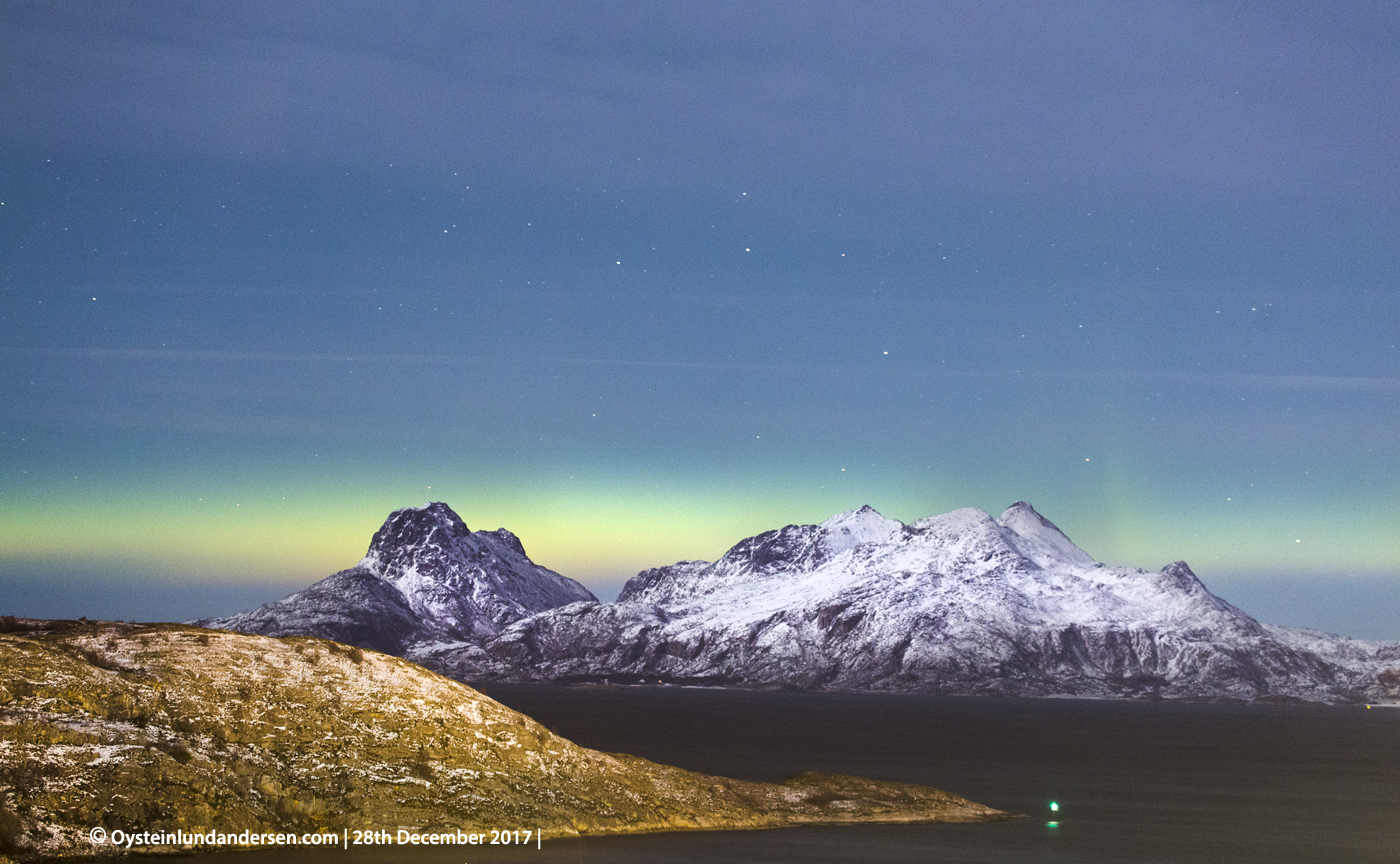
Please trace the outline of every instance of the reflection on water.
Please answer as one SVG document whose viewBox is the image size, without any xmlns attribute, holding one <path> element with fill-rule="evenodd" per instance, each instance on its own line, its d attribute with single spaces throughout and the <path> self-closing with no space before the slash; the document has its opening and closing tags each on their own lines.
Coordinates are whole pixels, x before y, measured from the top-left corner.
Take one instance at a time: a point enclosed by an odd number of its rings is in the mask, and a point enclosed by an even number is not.
<svg viewBox="0 0 1400 864">
<path fill-rule="evenodd" d="M 682 767 L 746 779 L 776 781 L 809 769 L 934 785 L 1027 818 L 992 824 L 841 827 L 546 840 L 542 850 L 518 848 L 280 851 L 220 855 L 218 861 L 242 864 L 281 862 L 461 861 L 600 862 L 1201 862 L 1395 862 L 1400 837 L 1400 712 L 1350 707 L 1261 706 L 731 691 L 670 688 L 563 688 L 498 684 L 483 690 L 586 747 L 631 753 Z"/>
</svg>

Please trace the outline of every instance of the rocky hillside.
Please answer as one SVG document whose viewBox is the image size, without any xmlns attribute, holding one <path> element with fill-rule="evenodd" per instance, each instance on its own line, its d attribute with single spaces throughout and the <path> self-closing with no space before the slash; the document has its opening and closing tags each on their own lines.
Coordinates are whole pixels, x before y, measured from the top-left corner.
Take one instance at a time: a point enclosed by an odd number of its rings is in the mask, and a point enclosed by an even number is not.
<svg viewBox="0 0 1400 864">
<path fill-rule="evenodd" d="M 505 625 L 545 610 L 580 601 L 597 601 L 583 585 L 530 561 L 519 539 L 507 529 L 472 532 L 460 517 L 441 502 L 394 511 L 372 539 L 365 557 L 354 567 L 335 574 L 287 598 L 226 618 L 193 621 L 198 625 L 273 636 L 312 635 L 399 655 L 418 645 L 446 641 L 479 641 L 496 635 Z"/>
<path fill-rule="evenodd" d="M 275 638 L 173 625 L 4 620 L 0 628 L 0 860 L 115 855 L 112 845 L 92 846 L 88 831 L 304 832 L 353 830 L 474 831 L 514 827 L 551 836 L 866 822 L 982 821 L 1006 815 L 932 788 L 825 775 L 802 775 L 780 785 L 713 777 L 577 746 L 462 684 L 393 657 L 315 638 Z M 174 852 L 176 847 L 146 845 L 143 852 Z"/>
<path fill-rule="evenodd" d="M 1209 592 L 1183 561 L 1153 572 L 1098 563 L 1025 502 L 1018 502 L 997 518 L 972 507 L 902 525 L 867 507 L 833 517 L 820 525 L 794 525 L 742 540 L 716 562 L 688 561 L 643 572 L 629 582 L 614 604 L 576 603 L 519 620 L 488 640 L 411 648 L 410 657 L 461 680 L 658 681 L 715 685 L 1041 696 L 1340 701 L 1389 701 L 1400 697 L 1400 642 L 1363 642 L 1311 631 L 1267 626 Z"/>
</svg>

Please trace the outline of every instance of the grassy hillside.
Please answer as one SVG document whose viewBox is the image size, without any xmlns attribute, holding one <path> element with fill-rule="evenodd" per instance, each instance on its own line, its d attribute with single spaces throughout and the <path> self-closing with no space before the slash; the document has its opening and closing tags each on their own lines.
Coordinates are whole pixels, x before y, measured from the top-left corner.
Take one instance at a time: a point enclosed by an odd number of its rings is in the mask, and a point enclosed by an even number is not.
<svg viewBox="0 0 1400 864">
<path fill-rule="evenodd" d="M 930 787 L 808 774 L 779 785 L 736 781 L 581 748 L 470 688 L 393 657 L 312 638 L 277 639 L 175 625 L 3 620 L 0 631 L 0 858 L 68 857 L 115 854 L 112 845 L 93 846 L 88 830 L 265 832 L 529 829 L 550 836 L 869 822 L 982 821 L 1006 815 Z M 142 851 L 177 851 L 170 844 Z"/>
</svg>

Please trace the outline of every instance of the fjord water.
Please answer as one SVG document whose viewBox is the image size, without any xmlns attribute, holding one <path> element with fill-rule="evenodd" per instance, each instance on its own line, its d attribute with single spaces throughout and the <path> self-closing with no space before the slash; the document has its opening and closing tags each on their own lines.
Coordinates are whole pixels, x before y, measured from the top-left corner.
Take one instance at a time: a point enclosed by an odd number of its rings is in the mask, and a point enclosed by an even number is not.
<svg viewBox="0 0 1400 864">
<path fill-rule="evenodd" d="M 658 687 L 568 688 L 545 685 L 492 685 L 480 689 L 585 746 L 742 779 L 776 781 L 810 769 L 937 786 L 1026 818 L 987 824 L 867 826 L 544 840 L 543 848 L 399 849 L 251 853 L 226 860 L 299 861 L 765 862 L 1151 862 L 1394 862 L 1400 854 L 1400 711 L 1362 707 L 1157 703 L 871 694 L 764 692 Z"/>
</svg>

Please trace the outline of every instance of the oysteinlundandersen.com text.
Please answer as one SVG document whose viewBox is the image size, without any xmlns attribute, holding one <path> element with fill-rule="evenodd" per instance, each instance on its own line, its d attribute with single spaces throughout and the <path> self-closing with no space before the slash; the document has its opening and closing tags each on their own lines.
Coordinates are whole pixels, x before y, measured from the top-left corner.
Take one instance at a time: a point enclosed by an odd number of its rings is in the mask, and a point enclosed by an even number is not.
<svg viewBox="0 0 1400 864">
<path fill-rule="evenodd" d="M 542 843 L 542 834 L 534 830 L 491 830 L 483 832 L 466 832 L 458 830 L 430 832 L 402 829 L 392 832 L 385 830 L 345 830 L 341 832 L 277 833 L 244 831 L 240 832 L 187 832 L 182 830 L 158 832 L 126 832 L 119 829 L 108 832 L 98 826 L 89 832 L 89 839 L 95 845 L 110 845 L 128 849 L 149 847 L 286 846 L 327 846 L 398 845 L 525 845 L 533 841 L 539 847 Z"/>
</svg>

